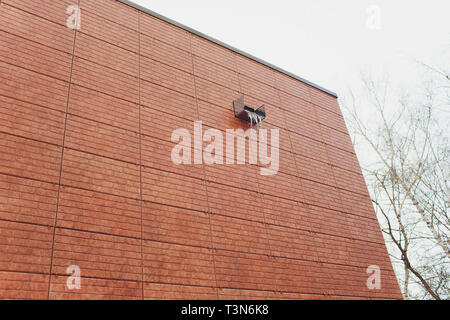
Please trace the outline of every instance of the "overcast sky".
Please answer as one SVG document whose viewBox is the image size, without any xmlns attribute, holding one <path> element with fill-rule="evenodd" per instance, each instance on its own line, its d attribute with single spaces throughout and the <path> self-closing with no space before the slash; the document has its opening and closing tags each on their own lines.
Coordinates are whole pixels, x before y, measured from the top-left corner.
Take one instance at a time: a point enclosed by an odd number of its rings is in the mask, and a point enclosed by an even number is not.
<svg viewBox="0 0 450 320">
<path fill-rule="evenodd" d="M 210 0 L 134 0 L 134 2 L 282 68 L 337 93 L 351 85 L 355 80 L 361 70 L 370 70 L 386 72 L 396 81 L 407 82 L 419 80 L 420 76 L 414 63 L 415 59 L 430 63 L 442 63 L 444 55 L 450 53 L 450 0 L 344 0 L 340 1 L 330 0 L 230 0 L 226 1 Z"/>
</svg>

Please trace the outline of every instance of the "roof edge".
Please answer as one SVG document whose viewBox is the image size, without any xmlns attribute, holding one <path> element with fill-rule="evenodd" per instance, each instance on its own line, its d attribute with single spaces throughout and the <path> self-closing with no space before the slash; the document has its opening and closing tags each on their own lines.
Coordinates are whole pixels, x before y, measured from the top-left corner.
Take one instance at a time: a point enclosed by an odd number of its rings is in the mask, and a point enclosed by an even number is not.
<svg viewBox="0 0 450 320">
<path fill-rule="evenodd" d="M 316 84 L 294 74 L 285 70 L 265 61 L 245 52 L 207 35 L 164 16 L 144 7 L 133 2 L 128 0 L 115 0 L 117 1 L 141 11 L 175 26 L 185 30 L 207 40 L 232 51 L 248 58 L 264 65 L 272 69 L 282 73 L 288 76 L 315 88 L 332 96 L 338 99 L 338 95 L 334 92 L 324 88 Z"/>
</svg>

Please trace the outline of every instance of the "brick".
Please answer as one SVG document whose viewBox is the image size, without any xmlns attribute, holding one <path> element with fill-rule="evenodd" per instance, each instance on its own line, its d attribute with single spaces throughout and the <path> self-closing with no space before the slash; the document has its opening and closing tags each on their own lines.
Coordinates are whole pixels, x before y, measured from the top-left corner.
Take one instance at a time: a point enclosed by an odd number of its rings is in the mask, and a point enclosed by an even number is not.
<svg viewBox="0 0 450 320">
<path fill-rule="evenodd" d="M 53 226 L 56 212 L 56 201 L 58 188 L 57 185 L 26 179 L 3 175 L 0 175 L 0 205 L 1 219 L 18 222 L 30 223 L 51 226 Z"/>
<path fill-rule="evenodd" d="M 144 200 L 169 205 L 182 207 L 193 210 L 204 211 L 206 212 L 208 208 L 205 185 L 203 180 L 193 178 L 172 173 L 144 167 L 142 173 L 142 191 Z"/>
<path fill-rule="evenodd" d="M 69 266 L 75 265 L 79 266 L 82 278 L 86 277 L 108 279 L 138 281 L 142 279 L 141 251 L 140 246 L 140 240 L 115 236 L 61 229 L 56 230 L 52 273 L 56 275 L 66 275 L 66 271 Z"/>
<path fill-rule="evenodd" d="M 97 13 L 93 13 L 87 10 L 82 10 L 82 19 L 80 32 L 102 40 L 119 47 L 134 52 L 138 52 L 139 46 L 139 36 L 138 32 L 126 27 L 114 20 L 105 19 L 105 12 Z M 130 15 L 125 19 L 131 22 Z M 105 10 L 106 16 L 110 10 Z"/>
<path fill-rule="evenodd" d="M 237 73 L 231 70 L 209 61 L 200 57 L 194 56 L 193 60 L 194 62 L 194 74 L 199 77 L 236 91 L 240 90 L 238 75 Z"/>
<path fill-rule="evenodd" d="M 78 85 L 110 95 L 114 97 L 129 101 L 135 103 L 139 103 L 139 81 L 137 78 L 103 66 L 76 57 L 74 60 L 72 82 Z"/>
<path fill-rule="evenodd" d="M 172 134 L 175 130 L 180 129 L 186 129 L 189 131 L 192 140 L 191 143 L 193 146 L 193 138 L 194 122 L 190 120 L 178 117 L 161 111 L 157 109 L 152 108 L 146 107 L 141 108 L 142 134 L 148 136 L 162 140 L 171 141 Z M 173 142 L 173 146 L 177 145 Z"/>
<path fill-rule="evenodd" d="M 311 102 L 320 107 L 328 110 L 338 115 L 342 115 L 338 102 L 338 100 L 334 97 L 330 95 L 324 93 L 315 88 L 310 88 L 310 92 Z"/>
<path fill-rule="evenodd" d="M 195 81 L 196 85 L 197 98 L 204 101 L 217 105 L 230 110 L 233 110 L 233 101 L 240 97 L 241 95 L 239 92 L 223 87 L 212 82 L 201 78 L 196 77 Z"/>
<path fill-rule="evenodd" d="M 294 293 L 313 294 L 318 295 L 323 294 L 323 285 L 318 281 L 317 276 L 318 268 L 320 268 L 320 263 L 313 261 L 303 261 L 278 257 L 273 260 L 274 270 L 273 275 L 272 275 L 276 282 L 278 290 L 282 292 Z"/>
<path fill-rule="evenodd" d="M 176 164 L 172 161 L 171 156 L 175 143 L 170 142 L 147 136 L 142 136 L 142 165 L 148 167 L 173 173 L 184 175 L 199 179 L 204 179 L 204 173 L 202 164 Z M 191 161 L 193 162 L 194 149 L 190 147 L 191 151 Z"/>
<path fill-rule="evenodd" d="M 233 187 L 245 189 L 256 192 L 258 191 L 258 180 L 257 176 L 260 172 L 257 172 L 257 167 L 252 165 L 246 164 L 235 164 L 231 165 L 223 164 L 218 165 L 214 164 L 212 165 L 205 165 L 205 179 L 208 181 Z"/>
<path fill-rule="evenodd" d="M 368 193 L 366 184 L 363 175 L 350 171 L 345 170 L 339 167 L 333 166 L 332 168 L 334 176 L 336 177 L 336 181 L 337 187 L 343 189 L 364 195 Z"/>
<path fill-rule="evenodd" d="M 68 83 L 18 67 L 8 64 L 0 62 L 0 95 L 6 96 L 26 102 L 36 104 L 61 111 L 66 111 L 68 88 Z"/>
<path fill-rule="evenodd" d="M 263 82 L 268 85 L 272 87 L 276 87 L 275 75 L 273 70 L 246 57 L 236 54 L 235 58 L 237 70 L 240 74 L 243 74 L 256 80 Z"/>
<path fill-rule="evenodd" d="M 334 210 L 343 210 L 343 206 L 341 200 L 340 193 L 337 188 L 324 184 L 317 182 L 311 180 L 301 179 L 301 189 L 303 197 L 303 201 L 307 204 L 314 205 Z"/>
<path fill-rule="evenodd" d="M 208 181 L 207 185 L 208 195 L 208 200 L 211 212 L 231 217 L 255 221 L 260 222 L 264 222 L 264 217 L 261 208 L 261 203 L 259 194 L 248 190 L 236 188 L 214 183 Z"/>
<path fill-rule="evenodd" d="M 80 8 L 84 11 L 85 10 L 89 12 L 126 27 L 137 32 L 138 28 L 138 12 L 137 10 L 117 1 L 111 0 L 80 0 Z"/>
<path fill-rule="evenodd" d="M 315 137 L 319 142 L 322 138 L 321 126 L 316 122 L 303 117 L 293 113 L 289 114 L 289 112 L 286 116 L 286 128 L 290 131 L 308 137 Z"/>
<path fill-rule="evenodd" d="M 307 209 L 307 207 L 298 202 L 269 195 L 262 195 L 262 199 L 265 221 L 266 223 L 274 225 L 287 227 L 297 229 L 310 230 L 311 226 L 310 225 L 313 218 Z"/>
<path fill-rule="evenodd" d="M 355 154 L 338 148 L 330 145 L 326 145 L 326 152 L 328 156 L 329 162 L 333 166 L 334 166 L 350 171 L 354 172 L 361 175 L 361 171 L 358 160 Z"/>
<path fill-rule="evenodd" d="M 131 52 L 120 47 L 114 45 L 107 42 L 82 33 L 78 33 L 77 36 L 75 50 L 75 56 L 88 60 L 95 63 L 127 74 L 133 76 L 137 76 L 139 69 L 139 57 L 137 53 Z"/>
<path fill-rule="evenodd" d="M 0 298 L 7 300 L 44 300 L 48 298 L 48 290 L 49 276 L 42 274 L 23 273 L 15 272 L 2 272 L 0 274 Z"/>
<path fill-rule="evenodd" d="M 286 110 L 286 114 L 295 114 L 307 119 L 314 121 L 319 121 L 325 119 L 325 114 L 319 112 L 319 108 L 313 104 L 308 101 L 291 94 L 285 92 L 278 89 L 278 93 L 280 97 L 280 109 Z M 324 123 L 320 122 L 323 124 L 328 124 Z M 319 114 L 321 115 L 319 118 Z"/>
<path fill-rule="evenodd" d="M 71 54 L 73 50 L 74 36 L 74 31 L 66 27 L 64 18 L 64 25 L 57 24 L 49 21 L 30 13 L 2 3 L 0 13 L 0 30 L 2 30 L 15 35 L 38 43 L 45 46 Z M 17 1 L 13 4 L 20 6 L 24 5 L 31 6 L 35 9 L 40 7 L 39 11 L 42 12 L 49 12 L 49 6 L 55 8 L 54 2 L 49 3 L 50 1 L 48 0 L 43 3 L 47 5 L 41 7 L 30 0 L 27 0 L 25 3 Z M 57 6 L 58 8 L 61 4 L 60 2 Z M 65 13 L 65 8 L 63 12 Z"/>
<path fill-rule="evenodd" d="M 149 59 L 145 57 L 141 57 L 141 62 L 140 75 L 141 79 L 145 80 L 150 82 L 181 93 L 186 95 L 195 96 L 194 78 L 191 74 L 154 60 Z"/>
<path fill-rule="evenodd" d="M 127 237 L 140 238 L 141 234 L 140 205 L 139 201 L 95 192 L 67 187 L 62 186 L 60 192 L 59 200 L 57 226 L 59 227 L 99 233 L 103 233 Z"/>
<path fill-rule="evenodd" d="M 348 131 L 345 121 L 342 115 L 341 114 L 337 114 L 326 109 L 321 107 L 320 107 L 315 108 L 315 109 L 317 113 L 317 118 L 318 120 L 321 124 L 332 128 L 343 133 L 347 133 Z"/>
<path fill-rule="evenodd" d="M 293 132 L 289 132 L 289 136 L 292 142 L 292 152 L 298 155 L 323 162 L 329 162 L 329 160 L 327 152 L 328 146 L 323 143 L 319 140 L 312 139 L 312 138 L 300 135 Z"/>
<path fill-rule="evenodd" d="M 76 85 L 71 86 L 69 105 L 69 113 L 85 118 L 96 121 L 131 131 L 138 132 L 139 130 L 139 105 L 119 99 L 106 94 Z"/>
<path fill-rule="evenodd" d="M 52 246 L 53 228 L 51 227 L 4 221 L 0 220 L 0 249 L 2 253 L 0 257 L 0 270 L 5 271 L 36 273 L 49 273 Z"/>
<path fill-rule="evenodd" d="M 275 77 L 278 89 L 302 99 L 308 102 L 311 102 L 311 90 L 309 86 L 296 80 L 296 79 L 290 77 L 284 74 L 278 73 L 280 72 L 275 72 Z"/>
<path fill-rule="evenodd" d="M 2 2 L 16 8 L 24 11 L 31 14 L 51 21 L 57 24 L 61 25 L 66 26 L 66 22 L 69 15 L 65 12 L 69 6 L 74 4 L 74 0 L 62 0 L 57 2 L 50 0 L 43 0 L 38 2 L 31 0 L 3 0 Z"/>
<path fill-rule="evenodd" d="M 152 37 L 183 50 L 190 52 L 190 42 L 189 35 L 187 32 L 168 23 L 158 19 L 152 16 L 141 13 L 140 20 L 140 32 L 145 35 Z"/>
<path fill-rule="evenodd" d="M 276 300 L 280 299 L 281 295 L 275 292 L 271 291 L 246 290 L 237 289 L 219 289 L 219 298 L 222 300 L 238 300 L 242 301 L 242 300 L 246 301 L 253 300 Z"/>
<path fill-rule="evenodd" d="M 224 216 L 216 215 L 211 215 L 211 229 L 214 248 L 218 249 L 243 252 L 249 253 L 264 254 L 270 253 L 270 248 L 265 225 L 259 222 L 242 220 Z"/>
<path fill-rule="evenodd" d="M 173 116 L 191 120 L 198 119 L 197 109 L 197 105 L 194 97 L 175 91 L 147 81 L 141 81 L 140 85 L 141 93 L 141 105 L 152 108 L 153 110 L 157 110 L 163 114 L 167 113 Z M 144 116 L 144 120 L 146 120 Z"/>
<path fill-rule="evenodd" d="M 143 239 L 149 240 L 201 247 L 211 248 L 211 234 L 208 214 L 206 213 L 163 205 L 155 203 L 144 202 L 142 215 L 143 219 Z"/>
<path fill-rule="evenodd" d="M 241 74 L 239 78 L 243 93 L 250 96 L 261 99 L 265 103 L 277 106 L 280 102 L 279 97 L 275 88 L 258 81 L 256 81 L 246 76 Z"/>
<path fill-rule="evenodd" d="M 234 57 L 234 53 L 229 50 L 212 43 L 195 35 L 191 35 L 192 51 L 193 54 L 200 57 L 208 60 L 231 70 L 236 71 L 236 66 Z"/>
<path fill-rule="evenodd" d="M 62 145 L 62 141 L 64 132 L 65 113 L 54 110 L 2 96 L 0 96 L 0 102 L 1 106 L 0 115 L 0 130 L 7 133 L 56 145 Z"/>
<path fill-rule="evenodd" d="M 244 253 L 232 252 L 221 250 L 217 250 L 215 255 L 216 277 L 219 288 L 262 290 L 270 291 L 275 289 L 273 278 L 274 279 L 275 266 L 273 264 L 272 259 L 264 255 L 259 255 Z"/>
<path fill-rule="evenodd" d="M 87 278 L 82 276 L 80 290 L 68 290 L 66 283 L 69 275 L 64 276 L 52 276 L 50 288 L 50 299 L 53 300 L 135 300 L 142 299 L 142 283 L 135 281 L 126 281 L 103 279 Z"/>
<path fill-rule="evenodd" d="M 173 285 L 154 283 L 144 283 L 144 295 L 146 300 L 184 300 L 187 296 L 195 300 L 217 300 L 217 289 L 209 287 L 188 286 L 182 285 Z"/>
<path fill-rule="evenodd" d="M 304 157 L 296 154 L 294 157 L 296 165 L 297 165 L 300 177 L 305 179 L 310 180 L 321 183 L 331 186 L 335 187 L 336 185 L 337 177 L 335 180 L 334 171 L 328 163 L 324 162 L 317 161 L 313 159 Z"/>
<path fill-rule="evenodd" d="M 11 64 L 52 77 L 65 81 L 69 81 L 72 56 L 68 53 L 57 50 L 3 31 L 0 31 L 0 60 L 7 63 Z"/>
<path fill-rule="evenodd" d="M 62 178 L 61 182 L 63 185 L 116 195 L 126 197 L 139 199 L 139 166 L 115 160 L 84 153 L 66 148 L 64 155 Z"/>
<path fill-rule="evenodd" d="M 348 247 L 352 241 L 350 239 L 336 236 L 319 233 L 315 233 L 316 248 L 318 257 L 320 262 L 324 262 L 336 264 L 349 264 L 349 255 Z"/>
<path fill-rule="evenodd" d="M 300 178 L 279 172 L 275 175 L 269 176 L 258 176 L 259 186 L 260 193 L 276 196 L 287 199 L 295 201 L 301 201 L 303 198 L 303 196 L 300 185 Z"/>
<path fill-rule="evenodd" d="M 139 164 L 139 136 L 137 133 L 128 131 L 120 128 L 114 127 L 90 120 L 84 119 L 76 116 L 68 115 L 65 142 L 66 147 L 103 156 L 122 161 L 130 162 L 135 164 Z"/>
<path fill-rule="evenodd" d="M 193 74 L 193 59 L 190 52 L 183 50 L 159 40 L 151 37 L 141 33 L 140 38 L 140 53 L 141 55 L 178 69 Z"/>
<path fill-rule="evenodd" d="M 143 248 L 144 270 L 144 281 L 169 284 L 187 285 L 191 285 L 209 287 L 215 286 L 213 257 L 210 249 L 186 246 L 164 243 L 149 241 L 143 241 Z"/>
<path fill-rule="evenodd" d="M 277 226 L 269 225 L 267 228 L 267 236 L 269 241 L 270 251 L 273 256 L 313 261 L 317 261 L 318 259 L 316 251 L 316 245 L 313 233 L 307 231 Z"/>
<path fill-rule="evenodd" d="M 348 216 L 350 215 L 341 212 L 332 210 L 312 205 L 308 205 L 307 209 L 309 213 L 313 218 L 311 221 L 311 232 L 322 233 L 343 237 L 348 237 L 351 235 Z"/>
<path fill-rule="evenodd" d="M 220 106 L 204 101 L 198 100 L 198 119 L 203 122 L 203 124 L 209 127 L 223 131 L 225 138 L 225 133 L 227 129 L 234 130 L 238 129 L 242 129 L 245 131 L 249 129 L 248 123 L 234 117 L 233 114 L 233 107 L 227 108 Z"/>
<path fill-rule="evenodd" d="M 354 149 L 349 135 L 348 133 L 343 133 L 341 132 L 325 126 L 321 126 L 321 129 L 323 137 L 323 141 L 327 144 L 341 149 L 346 151 L 350 153 L 354 153 Z"/>
<path fill-rule="evenodd" d="M 342 200 L 342 210 L 345 212 L 369 218 L 376 218 L 372 203 L 368 194 L 364 195 L 359 194 L 348 191 L 342 189 L 338 189 L 339 194 Z"/>
<path fill-rule="evenodd" d="M 0 172 L 6 174 L 45 181 L 52 183 L 58 183 L 60 170 L 61 148 L 53 145 L 17 137 L 6 134 L 0 133 L 0 147 L 4 150 L 0 155 Z"/>
</svg>

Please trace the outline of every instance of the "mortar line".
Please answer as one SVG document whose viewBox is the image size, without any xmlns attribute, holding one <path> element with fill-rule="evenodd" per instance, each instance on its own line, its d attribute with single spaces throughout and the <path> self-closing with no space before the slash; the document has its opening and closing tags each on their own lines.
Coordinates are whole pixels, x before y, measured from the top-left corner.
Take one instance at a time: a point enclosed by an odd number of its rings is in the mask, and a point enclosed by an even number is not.
<svg viewBox="0 0 450 320">
<path fill-rule="evenodd" d="M 139 119 L 139 160 L 140 182 L 140 186 L 139 190 L 140 196 L 140 229 L 141 235 L 140 240 L 141 262 L 141 290 L 142 300 L 144 300 L 144 265 L 143 242 L 143 203 L 142 180 L 142 135 L 141 102 L 141 44 L 140 21 L 141 13 L 138 11 L 136 11 L 138 16 L 138 91 L 139 113 L 138 115 Z"/>
<path fill-rule="evenodd" d="M 207 212 L 209 224 L 210 237 L 211 251 L 213 263 L 214 273 L 214 278 L 216 285 L 216 291 L 217 299 L 219 299 L 219 287 L 217 279 L 216 263 L 215 259 L 215 253 L 216 249 L 213 243 L 213 236 L 211 218 L 212 213 L 209 202 L 208 185 L 207 181 L 205 165 L 202 160 L 203 180 L 205 186 L 206 200 L 208 208 L 208 212 Z M 194 83 L 194 91 L 197 109 L 197 118 L 200 119 L 199 105 L 198 101 L 197 92 L 197 86 L 195 73 L 195 69 L 194 56 L 192 48 L 192 33 L 187 33 L 189 36 L 190 51 L 192 64 L 192 71 Z M 203 136 L 202 139 L 203 142 Z"/>
<path fill-rule="evenodd" d="M 299 166 L 297 162 L 298 161 L 294 161 L 297 174 L 298 183 L 300 187 L 300 192 L 303 192 L 302 178 L 301 178 Z M 281 98 L 278 81 L 277 82 L 277 78 L 275 75 L 275 71 L 273 71 L 274 76 L 275 80 L 275 84 L 277 88 L 277 90 L 276 90 L 279 102 L 281 105 Z M 289 140 L 291 149 L 290 152 L 292 156 L 294 154 L 293 149 L 293 144 L 290 133 L 289 136 Z M 317 249 L 316 247 L 314 251 L 315 257 L 317 262 L 320 263 L 318 254 Z M 312 229 L 312 225 L 310 225 L 307 221 L 307 228 L 310 230 L 306 230 L 313 235 Z M 300 208 L 300 202 L 308 207 L 310 205 L 302 201 L 296 201 L 298 207 Z M 286 115 L 287 114 L 283 113 L 284 122 L 286 123 Z M 303 196 L 302 193 L 301 196 Z M 289 130 L 288 133 L 290 132 Z"/>
<path fill-rule="evenodd" d="M 74 32 L 71 65 L 70 71 L 68 88 L 67 95 L 65 115 L 64 128 L 62 144 L 61 149 L 62 147 L 61 154 L 59 176 L 57 196 L 56 203 L 56 209 L 53 229 L 52 242 L 50 262 L 49 275 L 48 290 L 47 295 L 47 299 L 50 299 L 50 293 L 52 276 L 55 244 L 55 240 L 58 218 L 59 206 L 61 187 L 64 154 L 66 133 L 67 128 L 68 114 L 72 81 L 74 61 L 75 57 L 75 51 L 77 34 L 77 30 L 75 27 Z M 78 0 L 78 8 L 80 5 L 80 0 Z"/>
</svg>

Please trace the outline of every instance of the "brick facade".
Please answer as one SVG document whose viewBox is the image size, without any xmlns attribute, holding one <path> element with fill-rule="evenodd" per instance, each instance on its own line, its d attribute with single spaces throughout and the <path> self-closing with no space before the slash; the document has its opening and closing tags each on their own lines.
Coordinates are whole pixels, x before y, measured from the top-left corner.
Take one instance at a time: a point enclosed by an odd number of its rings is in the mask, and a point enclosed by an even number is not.
<svg viewBox="0 0 450 320">
<path fill-rule="evenodd" d="M 329 299 L 371 298 L 400 299 L 401 295 L 375 214 L 336 98 L 318 89 L 130 6 L 113 0 L 81 0 L 81 29 L 77 31 L 66 28 L 66 8 L 78 0 L 0 0 L 0 298 L 47 299 Z M 233 116 L 232 101 L 242 95 L 254 106 L 266 105 L 268 116 L 264 127 L 280 129 L 280 172 L 273 176 L 260 176 L 258 165 L 176 166 L 171 162 L 171 132 L 178 128 L 192 128 L 194 120 L 202 120 L 205 127 L 221 129 L 247 127 Z M 370 264 L 381 267 L 382 290 L 368 290 L 366 269 Z M 71 265 L 80 265 L 82 278 L 81 290 L 68 290 L 66 268 Z"/>
</svg>

